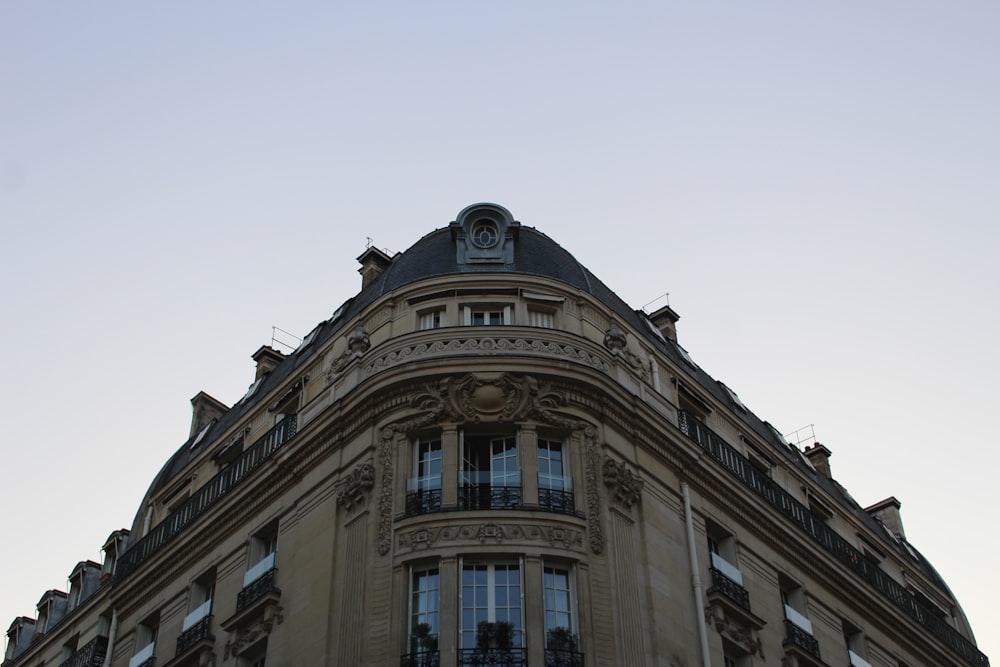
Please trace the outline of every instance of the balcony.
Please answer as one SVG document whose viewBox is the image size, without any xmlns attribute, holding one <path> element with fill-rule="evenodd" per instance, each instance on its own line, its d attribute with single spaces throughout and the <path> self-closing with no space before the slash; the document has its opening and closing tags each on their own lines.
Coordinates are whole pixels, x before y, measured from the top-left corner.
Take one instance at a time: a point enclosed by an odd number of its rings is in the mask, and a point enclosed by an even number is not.
<svg viewBox="0 0 1000 667">
<path fill-rule="evenodd" d="M 539 488 L 538 493 L 539 494 L 538 503 L 540 509 L 555 512 L 571 514 L 575 512 L 574 494 L 572 490 L 558 489 Z"/>
<path fill-rule="evenodd" d="M 723 574 L 722 571 L 713 567 L 711 568 L 712 582 L 712 587 L 707 592 L 710 597 L 715 593 L 720 594 L 728 600 L 749 613 L 750 607 L 749 593 L 739 584 L 732 579 Z"/>
<path fill-rule="evenodd" d="M 272 567 L 255 578 L 241 590 L 237 596 L 236 609 L 237 613 L 252 606 L 263 598 L 269 595 L 280 595 L 280 591 L 275 584 L 275 580 L 277 569 Z"/>
<path fill-rule="evenodd" d="M 678 410 L 678 429 L 688 438 L 765 502 L 796 525 L 833 557 L 865 581 L 884 597 L 973 667 L 989 667 L 989 660 L 974 644 L 936 615 L 934 611 L 914 596 L 902 585 L 865 557 L 861 552 L 822 521 L 816 518 L 809 509 L 751 463 L 747 458 L 699 421 L 689 412 Z"/>
<path fill-rule="evenodd" d="M 76 651 L 74 655 L 60 664 L 59 667 L 102 667 L 106 656 L 108 644 L 108 636 L 99 635 Z"/>
<path fill-rule="evenodd" d="M 490 649 L 458 649 L 458 666 L 463 667 L 526 667 L 526 652 L 524 648 L 510 649 L 488 648 Z"/>
<path fill-rule="evenodd" d="M 297 420 L 295 414 L 287 416 L 249 447 L 237 458 L 211 479 L 176 510 L 121 555 L 116 567 L 115 580 L 122 580 L 157 553 L 188 526 L 208 511 L 211 507 L 256 470 L 297 433 Z"/>
<path fill-rule="evenodd" d="M 400 658 L 400 667 L 440 667 L 440 653 L 437 649 L 430 651 L 424 651 L 402 655 Z"/>
<path fill-rule="evenodd" d="M 459 508 L 466 510 L 515 509 L 522 507 L 522 490 L 520 486 L 501 486 L 488 484 L 463 484 L 459 490 Z M 467 663 L 471 664 L 507 664 L 505 663 Z"/>
<path fill-rule="evenodd" d="M 793 664 L 809 667 L 826 667 L 821 660 L 818 640 L 811 634 L 789 619 L 785 619 L 786 637 L 782 642 L 786 655 L 792 658 Z"/>
<path fill-rule="evenodd" d="M 584 654 L 576 651 L 565 650 L 545 649 L 545 667 L 584 667 Z"/>
<path fill-rule="evenodd" d="M 176 652 L 178 656 L 182 655 L 197 645 L 201 642 L 205 642 L 214 643 L 215 639 L 210 631 L 211 615 L 203 618 L 181 634 L 178 638 Z"/>
<path fill-rule="evenodd" d="M 408 517 L 441 511 L 442 507 L 441 500 L 442 500 L 441 489 L 421 489 L 408 492 L 405 501 L 405 512 L 404 516 Z"/>
</svg>

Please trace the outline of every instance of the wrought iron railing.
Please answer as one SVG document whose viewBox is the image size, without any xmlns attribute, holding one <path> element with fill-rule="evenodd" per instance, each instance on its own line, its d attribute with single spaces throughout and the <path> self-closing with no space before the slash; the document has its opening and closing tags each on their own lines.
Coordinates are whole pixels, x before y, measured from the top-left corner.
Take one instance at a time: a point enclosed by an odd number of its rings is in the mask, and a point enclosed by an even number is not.
<svg viewBox="0 0 1000 667">
<path fill-rule="evenodd" d="M 440 653 L 437 649 L 432 651 L 424 651 L 406 654 L 400 656 L 400 667 L 440 667 Z"/>
<path fill-rule="evenodd" d="M 458 666 L 463 667 L 524 667 L 526 663 L 526 649 L 519 648 L 505 649 L 492 648 L 490 649 L 458 649 Z"/>
<path fill-rule="evenodd" d="M 275 586 L 275 579 L 278 568 L 271 568 L 240 591 L 237 596 L 236 611 L 238 612 L 249 606 L 260 598 L 269 593 L 280 593 L 280 589 Z"/>
<path fill-rule="evenodd" d="M 538 496 L 539 494 L 538 502 L 539 508 L 550 511 L 564 513 L 575 513 L 574 496 L 572 490 L 538 488 Z"/>
<path fill-rule="evenodd" d="M 405 504 L 405 516 L 412 516 L 441 511 L 442 507 L 441 502 L 442 498 L 441 493 L 441 489 L 421 489 L 423 490 L 414 491 L 407 493 Z"/>
<path fill-rule="evenodd" d="M 579 652 L 574 651 L 550 649 L 545 649 L 545 667 L 584 667 L 584 654 Z"/>
<path fill-rule="evenodd" d="M 157 552 L 192 522 L 203 514 L 259 467 L 297 433 L 297 420 L 295 415 L 288 415 L 266 433 L 238 457 L 193 494 L 187 501 L 151 530 L 123 554 L 117 561 L 115 579 L 125 578 Z"/>
<path fill-rule="evenodd" d="M 77 650 L 72 657 L 60 663 L 59 667 L 101 667 L 107 654 L 108 640 L 107 636 L 99 635 Z"/>
<path fill-rule="evenodd" d="M 744 609 L 750 612 L 750 603 L 748 591 L 739 584 L 728 577 L 719 570 L 714 568 L 710 568 L 712 577 L 712 587 L 708 589 L 708 593 L 718 592 Z"/>
<path fill-rule="evenodd" d="M 516 509 L 522 506 L 522 490 L 520 486 L 502 486 L 486 484 L 468 484 L 460 486 L 459 501 L 460 509 Z"/>
<path fill-rule="evenodd" d="M 209 640 L 214 642 L 214 637 L 210 631 L 210 623 L 212 616 L 208 615 L 180 635 L 177 640 L 176 654 L 180 655 L 198 643 L 204 640 Z"/>
<path fill-rule="evenodd" d="M 791 643 L 800 648 L 816 658 L 820 660 L 820 655 L 819 642 L 815 637 L 804 630 L 788 619 L 785 619 L 786 633 L 786 637 L 782 642 L 783 647 Z"/>
<path fill-rule="evenodd" d="M 678 425 L 680 430 L 713 458 L 780 513 L 784 515 L 843 564 L 859 576 L 968 663 L 977 667 L 989 667 L 989 659 L 970 641 L 949 625 L 903 586 L 864 556 L 864 554 L 811 513 L 809 509 L 753 465 L 750 461 L 687 411 L 678 410 Z"/>
</svg>

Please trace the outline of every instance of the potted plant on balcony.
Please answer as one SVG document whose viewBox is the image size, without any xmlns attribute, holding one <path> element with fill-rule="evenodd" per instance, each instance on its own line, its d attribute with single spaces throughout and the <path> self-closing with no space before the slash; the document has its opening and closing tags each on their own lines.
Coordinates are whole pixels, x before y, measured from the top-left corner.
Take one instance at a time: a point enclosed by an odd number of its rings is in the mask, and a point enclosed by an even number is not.
<svg viewBox="0 0 1000 667">
<path fill-rule="evenodd" d="M 490 655 L 496 656 L 497 660 L 488 664 L 510 665 L 509 659 L 514 642 L 514 626 L 511 622 L 501 621 L 494 622 L 482 621 L 477 624 L 476 641 L 476 653 L 483 657 Z"/>
<path fill-rule="evenodd" d="M 546 667 L 575 667 L 577 654 L 577 638 L 567 627 L 558 626 L 548 630 L 546 634 Z"/>
</svg>

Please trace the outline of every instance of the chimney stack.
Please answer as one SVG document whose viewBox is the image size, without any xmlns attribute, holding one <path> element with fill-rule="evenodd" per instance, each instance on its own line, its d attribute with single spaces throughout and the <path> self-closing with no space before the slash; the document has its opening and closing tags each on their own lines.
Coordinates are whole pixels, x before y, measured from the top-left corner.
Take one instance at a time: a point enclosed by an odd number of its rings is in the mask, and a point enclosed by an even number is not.
<svg viewBox="0 0 1000 667">
<path fill-rule="evenodd" d="M 650 320 L 657 328 L 666 339 L 676 343 L 677 339 L 676 324 L 680 317 L 668 304 L 648 315 Z"/>
<path fill-rule="evenodd" d="M 191 400 L 193 411 L 191 427 L 189 437 L 192 437 L 201 431 L 213 419 L 218 419 L 228 411 L 229 407 L 203 391 L 194 396 Z"/>
<path fill-rule="evenodd" d="M 808 447 L 804 450 L 804 454 L 816 470 L 821 474 L 827 478 L 832 478 L 829 460 L 832 452 L 820 443 L 816 442 L 812 447 Z"/>
<path fill-rule="evenodd" d="M 357 269 L 362 276 L 362 290 L 377 279 L 391 263 L 393 259 L 384 252 L 373 246 L 365 250 L 357 259 L 361 264 L 361 268 Z"/>
<path fill-rule="evenodd" d="M 266 374 L 274 370 L 284 359 L 285 355 L 279 351 L 269 346 L 264 345 L 253 354 L 252 358 L 256 363 L 255 382 Z"/>
</svg>

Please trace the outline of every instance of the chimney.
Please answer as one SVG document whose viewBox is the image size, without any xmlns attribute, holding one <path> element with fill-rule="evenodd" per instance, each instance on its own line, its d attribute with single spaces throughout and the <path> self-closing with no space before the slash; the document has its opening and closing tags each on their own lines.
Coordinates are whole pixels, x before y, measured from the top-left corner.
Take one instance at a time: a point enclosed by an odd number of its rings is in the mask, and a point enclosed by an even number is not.
<svg viewBox="0 0 1000 667">
<path fill-rule="evenodd" d="M 362 290 L 378 278 L 392 262 L 393 258 L 375 247 L 371 245 L 357 259 L 362 265 L 358 270 L 362 277 Z"/>
<path fill-rule="evenodd" d="M 677 341 L 676 324 L 680 317 L 668 304 L 648 315 L 650 320 L 657 328 L 665 338 L 676 343 Z"/>
<path fill-rule="evenodd" d="M 284 359 L 285 355 L 279 351 L 269 346 L 264 345 L 253 354 L 252 358 L 256 363 L 255 381 L 259 380 L 266 374 L 274 370 Z"/>
<path fill-rule="evenodd" d="M 203 391 L 194 396 L 191 400 L 193 411 L 191 427 L 189 438 L 200 432 L 212 419 L 218 419 L 228 411 L 229 407 Z"/>
<path fill-rule="evenodd" d="M 905 539 L 905 533 L 902 522 L 900 510 L 901 502 L 893 496 L 865 508 L 865 511 L 883 524 L 897 537 Z"/>
<path fill-rule="evenodd" d="M 816 441 L 812 447 L 808 447 L 804 450 L 804 454 L 815 469 L 826 478 L 832 478 L 829 460 L 832 451 Z"/>
</svg>

